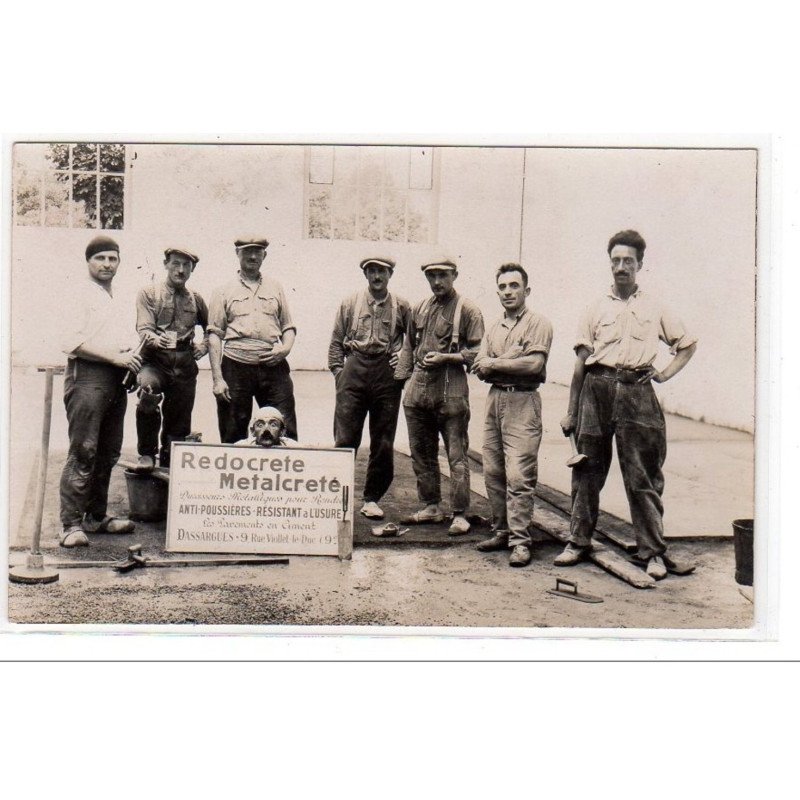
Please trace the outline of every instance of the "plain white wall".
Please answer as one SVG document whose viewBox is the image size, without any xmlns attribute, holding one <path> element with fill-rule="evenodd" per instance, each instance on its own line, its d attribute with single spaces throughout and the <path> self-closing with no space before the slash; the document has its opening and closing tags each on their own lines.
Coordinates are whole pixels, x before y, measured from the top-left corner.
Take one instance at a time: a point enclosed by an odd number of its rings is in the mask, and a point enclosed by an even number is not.
<svg viewBox="0 0 800 800">
<path fill-rule="evenodd" d="M 489 322 L 500 314 L 494 290 L 494 271 L 501 262 L 520 259 L 533 278 L 532 304 L 552 320 L 556 333 L 548 372 L 551 380 L 567 383 L 571 373 L 574 330 L 583 304 L 607 288 L 610 281 L 605 246 L 610 235 L 623 228 L 636 227 L 648 241 L 642 288 L 663 294 L 700 337 L 699 353 L 683 374 L 658 390 L 667 410 L 752 431 L 754 356 L 754 289 L 755 153 L 751 151 L 624 150 L 537 148 L 439 148 L 438 241 L 433 245 L 312 240 L 303 238 L 305 149 L 301 146 L 213 145 L 132 145 L 128 147 L 125 230 L 113 233 L 122 246 L 122 263 L 114 288 L 131 302 L 138 287 L 163 274 L 163 249 L 174 244 L 193 248 L 201 258 L 190 285 L 208 299 L 213 288 L 234 276 L 238 266 L 232 242 L 241 234 L 266 235 L 271 241 L 265 269 L 285 286 L 299 333 L 290 361 L 293 368 L 324 369 L 331 324 L 341 298 L 364 284 L 357 263 L 368 254 L 388 254 L 399 262 L 391 288 L 415 302 L 429 293 L 419 265 L 439 253 L 460 259 L 459 290 L 478 304 Z M 61 319 L 71 311 L 64 301 L 70 282 L 85 275 L 83 252 L 92 231 L 14 227 L 12 245 L 12 356 L 15 363 L 61 363 L 57 340 Z"/>
<path fill-rule="evenodd" d="M 569 381 L 576 324 L 582 307 L 612 284 L 606 246 L 612 234 L 627 227 L 638 230 L 648 243 L 639 282 L 642 289 L 664 298 L 699 338 L 698 352 L 681 374 L 659 388 L 659 396 L 666 409 L 705 421 L 753 431 L 755 354 L 755 220 L 756 151 L 528 149 L 523 260 L 534 276 L 535 304 L 550 317 L 556 330 L 548 375 L 561 382 Z M 658 364 L 670 359 L 666 350 Z"/>
</svg>

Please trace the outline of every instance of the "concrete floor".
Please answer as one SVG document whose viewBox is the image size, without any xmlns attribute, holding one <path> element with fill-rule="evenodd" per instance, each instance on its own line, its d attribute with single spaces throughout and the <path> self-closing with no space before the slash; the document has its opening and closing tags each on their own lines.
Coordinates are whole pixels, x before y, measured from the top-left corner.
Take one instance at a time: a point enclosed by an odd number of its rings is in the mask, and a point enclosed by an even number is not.
<svg viewBox="0 0 800 800">
<path fill-rule="evenodd" d="M 669 449 L 665 471 L 665 530 L 667 537 L 732 536 L 731 521 L 754 516 L 754 439 L 750 434 L 667 415 Z M 42 419 L 44 375 L 33 370 L 19 368 L 12 370 L 10 444 L 10 543 L 19 544 L 28 541 L 28 533 L 20 529 L 21 509 L 33 501 Z M 300 441 L 310 445 L 331 445 L 335 386 L 328 372 L 294 372 Z M 570 472 L 564 465 L 569 455 L 569 441 L 562 436 L 558 423 L 566 409 L 568 388 L 547 383 L 542 389 L 544 433 L 540 454 L 540 483 L 569 493 Z M 201 370 L 193 421 L 206 442 L 218 442 L 215 404 L 210 387 L 210 372 Z M 630 521 L 629 512 L 619 469 L 615 458 L 600 504 L 605 511 Z M 55 377 L 51 440 L 51 452 L 66 451 L 68 440 L 62 397 L 63 380 Z M 470 425 L 471 448 L 480 451 L 486 385 L 471 377 L 472 418 Z M 124 450 L 135 450 L 134 397 L 127 412 Z M 401 452 L 408 453 L 407 432 L 401 412 L 396 447 Z M 479 478 L 473 489 L 484 494 Z"/>
<path fill-rule="evenodd" d="M 451 626 L 550 628 L 746 629 L 753 625 L 753 607 L 733 580 L 734 564 L 732 541 L 697 541 L 677 543 L 673 554 L 696 561 L 697 573 L 684 579 L 671 576 L 649 591 L 636 590 L 588 563 L 567 571 L 551 565 L 559 546 L 550 541 L 538 543 L 533 564 L 522 570 L 510 570 L 505 553 L 479 554 L 471 541 L 449 539 L 442 528 L 439 542 L 401 542 L 356 548 L 351 563 L 323 557 L 292 557 L 289 566 L 150 569 L 121 576 L 108 569 L 62 568 L 59 583 L 47 586 L 9 586 L 9 620 L 20 623 L 163 623 L 194 624 Z M 667 422 L 690 454 L 678 459 L 672 446 L 670 519 L 703 520 L 708 533 L 729 534 L 732 516 L 749 516 L 746 502 L 730 514 L 730 498 L 716 480 L 699 483 L 698 476 L 722 469 L 730 472 L 740 498 L 752 496 L 752 437 L 672 418 Z M 42 413 L 43 374 L 14 370 L 11 409 L 11 563 L 23 563 L 29 541 Z M 58 548 L 57 482 L 67 443 L 61 378 L 55 381 L 48 494 L 41 548 L 49 560 L 122 558 L 126 546 L 141 538 L 147 554 L 158 556 L 164 540 L 163 524 L 141 525 L 134 536 L 94 537 L 88 552 L 76 553 Z M 330 445 L 334 382 L 327 373 L 298 372 L 295 379 L 301 442 Z M 569 447 L 557 428 L 567 393 L 563 387 L 547 386 L 543 392 L 546 434 L 542 449 L 542 482 L 567 490 L 568 470 L 563 465 Z M 217 441 L 215 410 L 208 373 L 203 371 L 195 412 L 195 428 L 203 432 L 205 441 Z M 398 513 L 413 500 L 413 482 L 408 459 L 398 456 L 398 479 L 387 497 L 387 512 Z M 579 581 L 581 591 L 603 597 L 602 605 L 578 603 L 548 594 L 558 576 Z M 472 446 L 479 447 L 484 391 L 478 386 L 473 393 Z M 627 513 L 623 495 L 613 476 L 604 495 L 604 507 Z M 126 419 L 124 452 L 130 457 L 136 450 L 133 401 Z M 125 509 L 124 480 L 117 469 L 112 486 L 112 507 Z M 397 450 L 408 450 L 402 414 Z M 476 475 L 472 489 L 483 494 L 482 479 Z M 708 497 L 707 507 L 699 508 L 700 497 Z"/>
</svg>

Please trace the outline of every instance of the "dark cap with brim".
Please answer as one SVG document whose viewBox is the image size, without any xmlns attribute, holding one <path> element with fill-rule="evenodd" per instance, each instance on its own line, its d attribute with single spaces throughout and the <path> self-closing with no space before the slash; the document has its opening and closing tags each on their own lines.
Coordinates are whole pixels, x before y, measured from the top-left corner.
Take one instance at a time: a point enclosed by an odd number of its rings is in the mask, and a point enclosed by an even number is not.
<svg viewBox="0 0 800 800">
<path fill-rule="evenodd" d="M 420 269 L 424 272 L 435 269 L 442 270 L 448 270 L 457 271 L 457 266 L 450 258 L 442 258 L 422 265 Z"/>
<path fill-rule="evenodd" d="M 183 255 L 190 259 L 195 265 L 199 262 L 199 257 L 190 251 L 182 248 L 173 248 L 175 247 L 166 249 L 164 254 L 166 259 L 168 260 L 171 254 L 175 253 Z"/>
<path fill-rule="evenodd" d="M 87 261 L 93 256 L 102 252 L 114 252 L 119 253 L 119 246 L 117 242 L 111 238 L 107 236 L 100 235 L 93 238 L 86 247 L 85 256 Z"/>
<path fill-rule="evenodd" d="M 265 249 L 269 246 L 269 241 L 265 238 L 240 238 L 235 241 L 235 246 L 237 250 L 246 248 L 255 247 Z"/>
<path fill-rule="evenodd" d="M 369 265 L 375 265 L 381 267 L 385 267 L 392 271 L 393 271 L 396 265 L 395 261 L 389 258 L 377 257 L 365 258 L 359 265 L 362 271 Z"/>
</svg>

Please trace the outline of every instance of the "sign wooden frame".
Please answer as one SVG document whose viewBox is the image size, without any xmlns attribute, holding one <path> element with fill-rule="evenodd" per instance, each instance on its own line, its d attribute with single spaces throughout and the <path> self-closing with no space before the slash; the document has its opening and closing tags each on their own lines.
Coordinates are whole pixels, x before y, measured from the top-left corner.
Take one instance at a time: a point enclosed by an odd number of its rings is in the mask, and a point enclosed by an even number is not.
<svg viewBox="0 0 800 800">
<path fill-rule="evenodd" d="M 354 450 L 347 448 L 319 448 L 293 447 L 269 448 L 189 442 L 172 442 L 167 522 L 166 551 L 185 553 L 238 553 L 292 555 L 332 555 L 344 560 L 352 558 L 353 540 L 353 514 Z"/>
</svg>

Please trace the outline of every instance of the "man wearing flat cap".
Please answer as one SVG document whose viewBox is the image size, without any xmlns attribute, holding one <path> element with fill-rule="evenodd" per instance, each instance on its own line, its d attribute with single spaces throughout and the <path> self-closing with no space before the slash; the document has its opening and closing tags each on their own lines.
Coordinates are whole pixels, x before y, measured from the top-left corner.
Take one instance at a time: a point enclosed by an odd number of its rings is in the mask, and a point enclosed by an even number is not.
<svg viewBox="0 0 800 800">
<path fill-rule="evenodd" d="M 570 541 L 554 563 L 559 566 L 573 566 L 588 556 L 599 511 L 599 496 L 609 471 L 614 440 L 630 510 L 638 548 L 636 557 L 656 581 L 665 578 L 669 570 L 683 575 L 694 568 L 682 568 L 669 558 L 663 532 L 663 467 L 666 455 L 666 423 L 652 384 L 668 381 L 685 367 L 696 351 L 697 340 L 657 296 L 644 292 L 637 283 L 643 261 L 646 242 L 636 230 L 623 230 L 610 238 L 607 247 L 613 281 L 609 291 L 586 309 L 580 322 L 575 346 L 576 358 L 567 414 L 560 423 L 565 436 L 575 432 L 579 451 L 588 458 L 573 469 Z M 654 366 L 660 341 L 670 347 L 673 358 L 661 371 Z"/>
<path fill-rule="evenodd" d="M 132 325 L 126 320 L 126 307 L 112 291 L 112 283 L 120 264 L 119 244 L 108 236 L 97 236 L 90 241 L 85 252 L 88 274 L 86 281 L 79 281 L 64 321 L 68 328 L 63 339 L 63 350 L 68 356 L 64 382 L 64 400 L 68 422 L 69 451 L 60 482 L 61 547 L 89 546 L 88 533 L 126 534 L 135 530 L 130 520 L 108 516 L 107 509 L 111 472 L 120 455 L 127 396 L 123 381 L 128 371 L 135 373 L 141 368 L 141 357 L 134 352 L 135 342 Z"/>
<path fill-rule="evenodd" d="M 235 247 L 240 266 L 236 279 L 221 287 L 212 294 L 209 311 L 209 354 L 213 380 L 213 390 L 217 403 L 219 430 L 222 443 L 234 443 L 246 437 L 254 399 L 259 407 L 269 406 L 277 408 L 284 416 L 287 436 L 295 441 L 297 437 L 294 391 L 287 358 L 294 344 L 296 331 L 282 287 L 261 272 L 269 242 L 264 238 L 246 237 L 236 240 Z"/>
<path fill-rule="evenodd" d="M 467 533 L 471 527 L 466 518 L 470 500 L 470 478 L 467 458 L 470 411 L 466 373 L 474 361 L 484 334 L 482 314 L 475 304 L 459 295 L 453 287 L 458 275 L 457 265 L 451 259 L 443 258 L 421 265 L 433 295 L 414 307 L 399 370 L 401 378 L 412 370 L 403 401 L 419 498 L 424 507 L 402 521 L 406 524 L 443 522 L 445 516 L 441 504 L 440 472 L 438 463 L 439 437 L 443 440 L 450 468 L 450 503 L 453 516 L 449 534 L 455 536 Z"/>
<path fill-rule="evenodd" d="M 169 468 L 171 442 L 185 440 L 191 431 L 191 419 L 195 399 L 198 367 L 196 362 L 208 352 L 207 338 L 208 311 L 205 301 L 197 292 L 187 290 L 186 285 L 200 259 L 190 250 L 172 247 L 165 251 L 164 265 L 166 272 L 165 281 L 140 289 L 137 298 L 137 331 L 142 342 L 143 367 L 138 375 L 139 397 L 136 415 L 139 459 L 138 467 L 143 470 L 153 469 L 157 454 L 161 468 Z M 194 342 L 196 325 L 204 331 L 204 339 L 199 345 Z"/>
<path fill-rule="evenodd" d="M 328 353 L 328 365 L 336 380 L 336 405 L 334 423 L 335 447 L 359 448 L 366 418 L 369 414 L 370 450 L 361 513 L 371 519 L 381 519 L 385 514 L 378 504 L 392 482 L 394 442 L 404 380 L 394 377 L 410 316 L 410 307 L 407 301 L 388 292 L 388 286 L 396 264 L 391 258 L 373 257 L 363 260 L 359 265 L 368 284 L 367 288 L 348 297 L 341 304 L 335 320 Z"/>
</svg>

